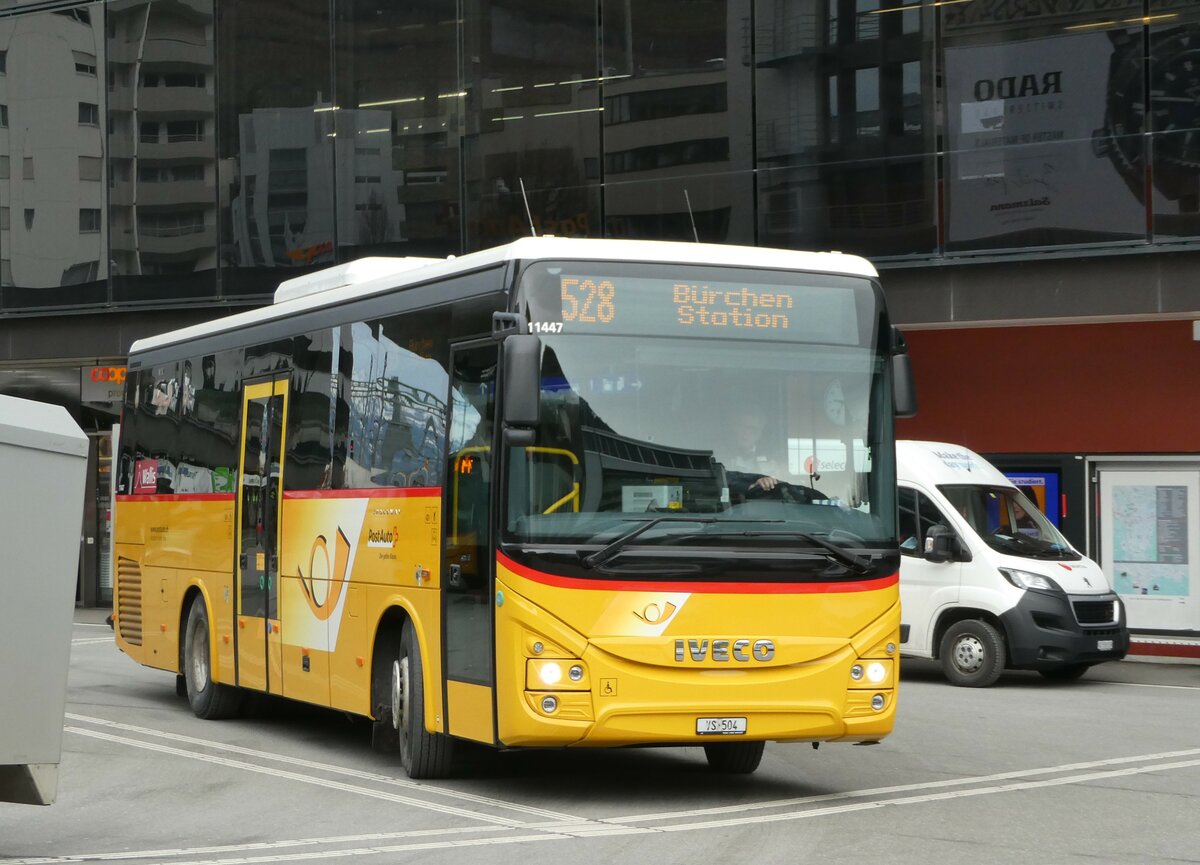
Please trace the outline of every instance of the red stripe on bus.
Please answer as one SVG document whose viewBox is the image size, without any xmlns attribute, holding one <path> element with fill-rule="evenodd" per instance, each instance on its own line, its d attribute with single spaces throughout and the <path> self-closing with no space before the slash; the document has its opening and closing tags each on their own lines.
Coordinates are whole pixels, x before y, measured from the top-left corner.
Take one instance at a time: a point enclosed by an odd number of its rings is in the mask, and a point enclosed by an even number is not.
<svg viewBox="0 0 1200 865">
<path fill-rule="evenodd" d="M 122 502 L 186 502 L 209 501 L 233 501 L 237 498 L 234 493 L 182 493 L 180 494 L 151 494 L 147 495 L 131 494 L 120 494 L 116 496 L 117 501 Z"/>
<path fill-rule="evenodd" d="M 284 499 L 340 499 L 365 498 L 440 497 L 442 492 L 441 487 L 416 487 L 412 488 L 375 488 L 353 489 L 323 490 L 301 490 L 284 492 Z"/>
<path fill-rule="evenodd" d="M 828 594 L 875 591 L 897 585 L 899 572 L 870 580 L 772 583 L 752 582 L 702 582 L 690 581 L 666 582 L 590 579 L 567 577 L 536 571 L 518 563 L 498 551 L 496 560 L 503 567 L 529 580 L 554 587 L 590 590 L 684 592 L 696 594 Z"/>
</svg>

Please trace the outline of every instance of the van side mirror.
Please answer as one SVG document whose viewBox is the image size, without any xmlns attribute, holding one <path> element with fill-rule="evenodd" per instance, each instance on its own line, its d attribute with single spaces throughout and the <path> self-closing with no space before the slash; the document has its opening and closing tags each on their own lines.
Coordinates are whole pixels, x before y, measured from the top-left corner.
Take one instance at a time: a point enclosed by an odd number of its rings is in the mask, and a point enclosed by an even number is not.
<svg viewBox="0 0 1200 865">
<path fill-rule="evenodd" d="M 525 446 L 533 444 L 540 411 L 540 366 L 541 344 L 539 338 L 532 334 L 512 333 L 505 338 L 503 344 L 503 409 L 504 437 L 507 444 L 518 446 Z"/>
<path fill-rule="evenodd" d="M 970 561 L 971 557 L 969 552 L 962 543 L 961 539 L 949 528 L 941 524 L 930 527 L 925 538 L 925 557 L 927 561 L 934 563 L 940 563 L 952 561 Z"/>
<path fill-rule="evenodd" d="M 891 336 L 891 344 L 894 410 L 897 417 L 914 417 L 917 412 L 917 403 L 913 371 L 906 341 L 901 331 L 893 325 Z"/>
</svg>

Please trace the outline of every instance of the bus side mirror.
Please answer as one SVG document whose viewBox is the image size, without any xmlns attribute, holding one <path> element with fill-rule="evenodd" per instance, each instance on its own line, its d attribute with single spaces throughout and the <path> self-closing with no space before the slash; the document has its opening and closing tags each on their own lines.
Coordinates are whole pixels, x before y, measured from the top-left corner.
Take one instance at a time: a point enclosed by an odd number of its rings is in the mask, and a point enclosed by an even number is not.
<svg viewBox="0 0 1200 865">
<path fill-rule="evenodd" d="M 952 561 L 970 561 L 971 557 L 958 536 L 950 529 L 943 525 L 934 525 L 928 530 L 925 541 L 925 559 L 932 563 L 940 563 Z"/>
<path fill-rule="evenodd" d="M 514 333 L 507 336 L 503 344 L 503 409 L 504 437 L 507 444 L 517 446 L 527 446 L 533 444 L 535 439 L 534 430 L 539 420 L 540 406 L 540 364 L 541 346 L 539 338 L 531 334 Z"/>
<path fill-rule="evenodd" d="M 892 360 L 894 407 L 895 413 L 898 417 L 906 418 L 915 416 L 917 412 L 917 403 L 914 378 L 907 344 L 901 331 L 893 326 L 892 331 Z"/>
</svg>

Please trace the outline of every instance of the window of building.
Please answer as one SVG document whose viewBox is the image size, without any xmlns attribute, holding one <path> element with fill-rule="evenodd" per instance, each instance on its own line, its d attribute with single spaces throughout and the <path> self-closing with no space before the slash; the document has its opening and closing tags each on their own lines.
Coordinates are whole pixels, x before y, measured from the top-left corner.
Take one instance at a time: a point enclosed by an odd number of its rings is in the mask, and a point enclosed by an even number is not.
<svg viewBox="0 0 1200 865">
<path fill-rule="evenodd" d="M 613 173 L 644 171 L 691 164 L 729 161 L 729 138 L 720 138 L 679 141 L 612 152 L 605 155 L 606 171 Z"/>
<path fill-rule="evenodd" d="M 7 75 L 7 50 L 0 50 L 0 75 Z"/>
<path fill-rule="evenodd" d="M 4 104 L 0 104 L 0 128 L 7 128 L 9 124 L 8 111 L 8 106 Z"/>
<path fill-rule="evenodd" d="M 78 102 L 78 119 L 79 125 L 98 126 L 100 120 L 99 107 L 96 103 L 82 102 Z"/>
<path fill-rule="evenodd" d="M 95 55 L 83 52 L 73 51 L 75 71 L 79 74 L 93 77 L 97 77 L 97 63 Z"/>
<path fill-rule="evenodd" d="M 101 227 L 101 213 L 100 209 L 88 208 L 81 208 L 79 212 L 79 227 L 81 233 L 90 233 L 99 232 Z"/>
<path fill-rule="evenodd" d="M 9 179 L 10 175 L 10 157 L 7 155 L 0 155 L 0 179 Z"/>
<path fill-rule="evenodd" d="M 204 126 L 202 120 L 176 120 L 166 122 L 167 139 L 168 143 L 192 142 L 204 141 Z"/>
<path fill-rule="evenodd" d="M 31 208 L 24 208 L 24 220 L 26 231 L 32 231 L 35 219 L 35 209 Z"/>
<path fill-rule="evenodd" d="M 13 285 L 13 281 L 11 265 L 11 260 L 7 259 L 0 259 L 0 285 L 9 286 Z"/>
<path fill-rule="evenodd" d="M 82 181 L 99 181 L 102 179 L 103 161 L 101 157 L 79 156 L 78 161 L 79 179 Z"/>
<path fill-rule="evenodd" d="M 0 230 L 10 230 L 10 207 L 0 207 Z"/>
<path fill-rule="evenodd" d="M 879 76 L 879 67 L 870 67 L 855 70 L 855 128 L 858 138 L 877 137 L 881 134 Z"/>
<path fill-rule="evenodd" d="M 35 179 L 35 174 L 34 157 L 23 157 L 23 179 L 30 180 Z"/>
<path fill-rule="evenodd" d="M 149 121 L 140 123 L 140 133 L 139 138 L 141 143 L 158 143 L 159 139 L 159 123 L 152 121 Z"/>
</svg>

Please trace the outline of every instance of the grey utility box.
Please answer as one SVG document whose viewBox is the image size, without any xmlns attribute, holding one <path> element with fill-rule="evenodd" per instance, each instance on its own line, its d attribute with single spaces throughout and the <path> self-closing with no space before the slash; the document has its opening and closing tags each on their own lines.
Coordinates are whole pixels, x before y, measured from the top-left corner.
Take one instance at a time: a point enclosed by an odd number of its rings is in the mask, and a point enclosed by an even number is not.
<svg viewBox="0 0 1200 865">
<path fill-rule="evenodd" d="M 56 799 L 63 727 L 89 445 L 88 439 L 63 407 L 0 395 L 0 590 L 4 601 L 0 602 L 0 801 L 50 805 Z"/>
</svg>

